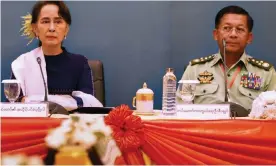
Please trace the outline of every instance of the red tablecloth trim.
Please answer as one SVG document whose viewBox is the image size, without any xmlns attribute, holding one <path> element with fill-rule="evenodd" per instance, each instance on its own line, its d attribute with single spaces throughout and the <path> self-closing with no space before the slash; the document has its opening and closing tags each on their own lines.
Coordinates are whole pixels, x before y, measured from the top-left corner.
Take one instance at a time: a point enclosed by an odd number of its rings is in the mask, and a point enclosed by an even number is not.
<svg viewBox="0 0 276 166">
<path fill-rule="evenodd" d="M 22 131 L 22 129 L 24 129 L 23 131 L 44 130 L 43 129 L 47 130 L 53 128 L 54 128 L 60 125 L 60 123 L 63 119 L 45 118 L 1 118 L 1 127 L 1 131 L 4 132 L 9 132 Z"/>
<path fill-rule="evenodd" d="M 146 143 L 142 148 L 153 161 L 158 164 L 229 164 L 276 164 L 276 133 L 271 131 L 275 130 L 276 121 L 250 120 L 210 120 L 206 121 L 184 120 L 156 120 L 154 121 L 144 121 L 146 139 L 145 137 Z M 164 160 L 159 159 L 164 157 Z"/>
<path fill-rule="evenodd" d="M 28 155 L 45 155 L 47 153 L 47 149 L 45 143 L 42 143 L 34 145 L 31 146 L 18 149 L 10 151 L 9 151 L 2 153 L 2 155 L 5 154 L 16 154 L 20 153 Z"/>
<path fill-rule="evenodd" d="M 60 125 L 60 124 L 63 119 L 43 118 L 1 118 L 1 155 L 10 154 L 23 153 L 27 155 L 37 155 L 45 157 L 47 152 L 47 148 L 44 141 L 45 136 L 47 135 L 49 130 L 54 128 Z"/>
<path fill-rule="evenodd" d="M 26 131 L 28 132 L 23 131 L 19 131 L 11 133 L 2 133 L 2 144 L 18 143 L 19 142 L 29 140 L 39 139 L 43 138 L 47 135 L 48 131 L 49 130 L 36 130 L 35 132 L 33 131 Z"/>
<path fill-rule="evenodd" d="M 10 151 L 18 149 L 23 148 L 30 146 L 39 144 L 44 143 L 44 138 L 41 138 L 37 139 L 33 139 L 20 142 L 9 143 L 9 142 L 5 144 L 2 144 L 1 149 L 1 150 L 5 152 L 6 151 Z"/>
<path fill-rule="evenodd" d="M 143 121 L 143 128 L 144 142 L 138 149 L 124 152 L 123 157 L 118 159 L 122 164 L 124 160 L 128 164 L 144 164 L 141 151 L 144 151 L 151 159 L 156 164 L 236 164 L 276 164 L 276 132 L 274 132 L 276 125 L 276 121 L 250 120 L 208 120 L 204 121 L 190 120 L 156 120 L 152 121 Z M 45 143 L 43 141 L 49 130 L 59 125 L 62 119 L 40 118 L 1 118 L 1 127 L 2 131 L 1 140 L 1 148 L 2 154 L 24 153 L 28 155 L 38 155 L 44 158 L 47 152 Z M 124 132 L 120 135 L 124 138 Z M 133 119 L 136 123 L 138 119 Z M 138 134 L 143 134 L 139 132 Z"/>
<path fill-rule="evenodd" d="M 229 164 L 231 163 L 215 158 L 217 157 L 213 157 L 207 154 L 201 153 L 197 153 L 197 150 L 195 150 L 194 151 L 193 146 L 199 146 L 201 145 L 191 144 L 190 145 L 192 146 L 187 146 L 187 142 L 189 144 L 189 142 L 180 140 L 180 139 L 173 137 L 167 135 L 161 134 L 152 133 L 151 135 L 155 136 L 156 138 L 163 137 L 162 141 L 158 140 L 156 140 L 154 141 L 161 145 L 165 149 L 170 151 L 172 155 L 173 154 L 175 153 L 174 147 L 175 148 L 177 152 L 175 152 L 181 154 L 179 155 L 175 155 L 180 157 L 181 155 L 180 162 L 176 163 L 179 164 L 183 163 L 183 160 L 187 161 L 191 160 L 194 158 L 199 158 L 199 162 L 198 160 L 194 161 L 192 161 L 192 163 L 201 164 L 203 163 L 208 164 L 212 164 L 214 161 L 215 163 L 225 165 L 225 164 Z M 183 153 L 186 156 L 181 156 Z M 193 158 L 190 158 L 188 157 L 190 156 Z M 188 159 L 185 160 L 185 158 L 188 158 Z M 169 149 L 168 147 L 169 144 Z"/>
</svg>

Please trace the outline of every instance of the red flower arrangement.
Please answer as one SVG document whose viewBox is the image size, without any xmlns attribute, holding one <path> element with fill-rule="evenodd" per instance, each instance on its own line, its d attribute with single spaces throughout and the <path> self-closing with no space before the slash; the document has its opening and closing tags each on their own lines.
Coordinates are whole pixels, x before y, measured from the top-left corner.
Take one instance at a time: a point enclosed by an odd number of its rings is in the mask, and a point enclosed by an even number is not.
<svg viewBox="0 0 276 166">
<path fill-rule="evenodd" d="M 105 118 L 105 124 L 110 126 L 111 127 L 113 131 L 112 135 L 123 154 L 124 158 L 128 165 L 129 164 L 142 164 L 144 163 L 140 148 L 141 148 L 144 143 L 144 125 L 142 122 L 141 118 L 138 116 L 133 115 L 132 116 L 133 112 L 127 105 L 122 105 L 113 109 Z M 135 156 L 140 156 L 137 158 L 133 156 Z M 129 159 L 132 158 L 131 160 Z"/>
<path fill-rule="evenodd" d="M 122 105 L 115 108 L 110 112 L 108 116 L 105 117 L 105 123 L 111 127 L 113 131 L 112 135 L 119 147 L 122 152 L 134 150 L 136 150 L 143 145 L 144 141 L 144 129 L 143 131 L 144 126 L 140 117 L 138 116 L 132 115 L 133 111 L 126 105 Z"/>
</svg>

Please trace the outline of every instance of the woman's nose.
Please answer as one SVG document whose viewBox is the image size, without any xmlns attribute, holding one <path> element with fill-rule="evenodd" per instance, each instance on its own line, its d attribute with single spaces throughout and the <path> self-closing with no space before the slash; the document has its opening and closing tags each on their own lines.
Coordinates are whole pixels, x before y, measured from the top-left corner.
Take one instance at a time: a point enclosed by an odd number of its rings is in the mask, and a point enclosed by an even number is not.
<svg viewBox="0 0 276 166">
<path fill-rule="evenodd" d="M 55 26 L 54 23 L 50 23 L 49 31 L 52 32 L 56 31 L 55 30 Z"/>
</svg>

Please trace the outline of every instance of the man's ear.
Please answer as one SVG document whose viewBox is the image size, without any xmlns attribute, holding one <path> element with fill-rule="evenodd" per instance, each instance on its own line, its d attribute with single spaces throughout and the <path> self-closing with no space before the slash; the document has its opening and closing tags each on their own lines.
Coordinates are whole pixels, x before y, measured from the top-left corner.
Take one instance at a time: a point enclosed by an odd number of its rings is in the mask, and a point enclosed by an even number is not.
<svg viewBox="0 0 276 166">
<path fill-rule="evenodd" d="M 217 41 L 218 39 L 218 31 L 219 30 L 215 29 L 213 31 L 213 39 Z"/>
<path fill-rule="evenodd" d="M 253 34 L 254 33 L 250 32 L 248 37 L 247 44 L 251 44 L 253 40 Z"/>
<path fill-rule="evenodd" d="M 31 26 L 32 26 L 32 30 L 36 37 L 38 37 L 37 25 L 33 23 Z"/>
</svg>

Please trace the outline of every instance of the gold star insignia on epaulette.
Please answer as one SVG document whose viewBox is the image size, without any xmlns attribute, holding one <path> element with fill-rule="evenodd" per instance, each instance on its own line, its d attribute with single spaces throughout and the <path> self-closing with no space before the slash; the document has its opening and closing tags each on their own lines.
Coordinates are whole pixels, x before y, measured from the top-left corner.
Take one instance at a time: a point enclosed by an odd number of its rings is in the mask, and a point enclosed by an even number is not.
<svg viewBox="0 0 276 166">
<path fill-rule="evenodd" d="M 214 55 L 210 55 L 210 56 L 198 58 L 193 60 L 190 62 L 191 64 L 192 65 L 204 63 L 208 62 L 214 59 L 215 56 Z"/>
<path fill-rule="evenodd" d="M 253 65 L 268 71 L 272 66 L 272 65 L 267 62 L 260 60 L 258 60 L 254 58 L 250 58 L 246 59 L 249 60 L 247 61 Z"/>
</svg>

